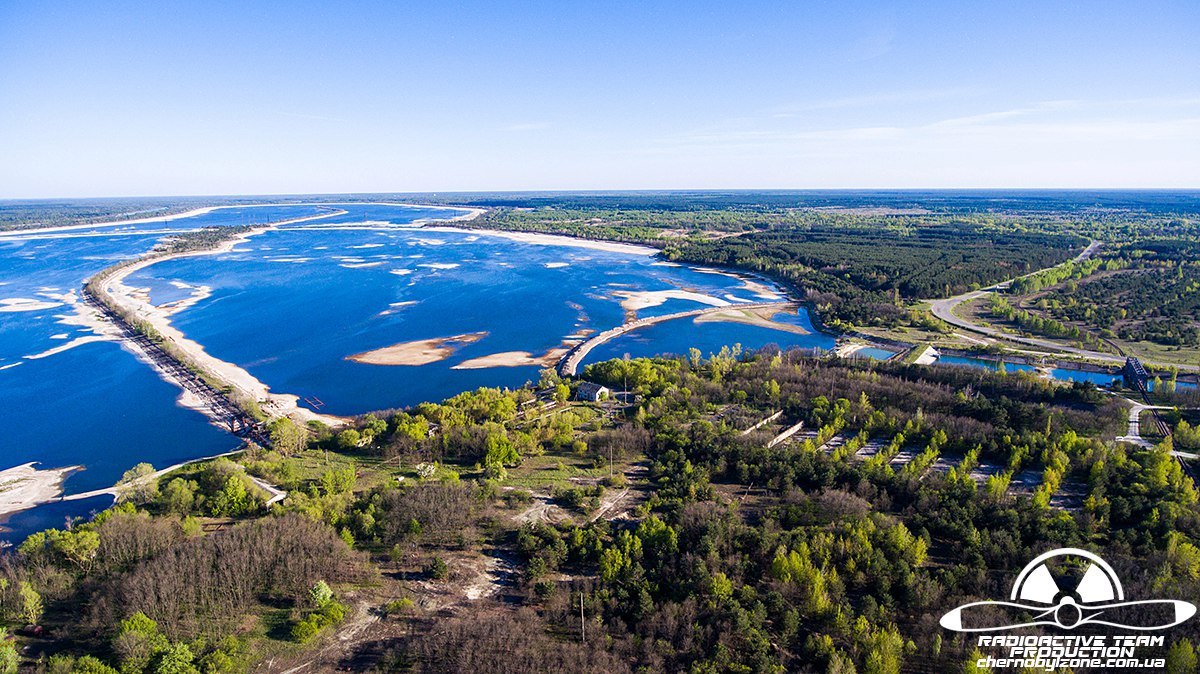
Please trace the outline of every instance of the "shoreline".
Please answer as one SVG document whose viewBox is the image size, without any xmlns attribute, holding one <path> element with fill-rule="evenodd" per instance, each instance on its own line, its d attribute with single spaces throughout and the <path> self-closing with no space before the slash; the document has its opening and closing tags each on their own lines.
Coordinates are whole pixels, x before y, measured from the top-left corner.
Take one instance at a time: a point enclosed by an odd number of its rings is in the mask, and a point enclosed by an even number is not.
<svg viewBox="0 0 1200 674">
<path fill-rule="evenodd" d="M 219 208 L 226 208 L 221 206 L 210 206 L 197 208 L 180 213 L 161 216 L 153 216 L 128 220 L 120 220 L 99 222 L 83 224 L 35 228 L 0 230 L 0 238 L 35 234 L 61 232 L 100 227 L 112 227 L 159 222 L 167 222 L 173 220 L 203 215 Z"/>
<path fill-rule="evenodd" d="M 268 387 L 243 368 L 210 355 L 201 344 L 187 337 L 171 323 L 172 309 L 155 306 L 138 296 L 137 289 L 125 284 L 126 279 L 133 273 L 166 261 L 184 258 L 227 253 L 251 238 L 280 226 L 330 216 L 323 214 L 255 227 L 210 249 L 149 256 L 122 266 L 100 280 L 100 290 L 109 300 L 132 316 L 147 323 L 201 368 L 223 383 L 250 399 L 259 402 L 268 416 L 297 416 L 305 422 L 314 420 L 332 426 L 341 426 L 345 421 L 340 417 L 320 414 L 299 406 L 299 396 L 285 393 L 272 393 Z M 150 364 L 160 376 L 172 384 L 176 383 L 145 354 L 122 338 L 121 345 L 131 351 L 141 360 Z M 203 406 L 192 400 L 185 390 L 181 392 L 177 403 L 186 408 L 203 412 Z"/>
<path fill-rule="evenodd" d="M 580 238 L 566 235 L 483 228 L 472 228 L 441 226 L 422 226 L 422 230 L 488 235 L 520 242 L 540 245 L 572 247 L 643 256 L 652 256 L 658 254 L 661 250 L 648 246 L 612 241 Z M 471 220 L 477 215 L 470 218 L 463 218 L 459 221 Z"/>
<path fill-rule="evenodd" d="M 125 281 L 133 273 L 166 261 L 191 257 L 228 253 L 252 237 L 278 228 L 347 214 L 345 210 L 332 213 L 323 213 L 262 225 L 208 249 L 158 255 L 152 254 L 119 267 L 100 280 L 99 289 L 112 302 L 133 317 L 145 321 L 198 366 L 215 378 L 247 398 L 256 401 L 269 417 L 285 416 L 299 419 L 303 423 L 315 421 L 337 428 L 347 422 L 347 418 L 315 412 L 299 405 L 300 396 L 287 393 L 272 393 L 269 387 L 243 368 L 208 354 L 204 346 L 189 338 L 171 323 L 170 318 L 179 309 L 153 305 Z M 461 207 L 446 207 L 386 202 L 351 202 L 381 205 L 466 211 L 447 220 L 454 221 L 469 221 L 484 213 L 486 209 Z M 147 355 L 124 339 L 119 339 L 121 345 L 152 368 L 165 381 L 177 385 L 173 379 Z M 204 413 L 207 407 L 184 388 L 175 402 L 182 407 Z M 335 206 L 340 204 L 319 202 L 294 205 Z M 221 207 L 209 207 L 188 213 L 209 212 Z M 258 204 L 254 206 L 277 206 L 281 204 Z"/>
<path fill-rule="evenodd" d="M 0 230 L 0 238 L 15 237 L 40 234 L 75 231 L 91 228 L 112 227 L 170 221 L 203 215 L 221 209 L 267 207 L 372 205 L 395 206 L 415 208 L 466 211 L 466 213 L 449 218 L 430 220 L 440 222 L 473 220 L 486 211 L 484 208 L 465 206 L 442 205 L 390 202 L 297 202 L 295 203 L 265 203 L 220 205 L 200 207 L 179 213 L 123 220 L 112 220 L 82 224 Z M 338 214 L 323 214 L 319 217 L 331 217 Z M 305 216 L 292 222 L 316 216 Z M 287 221 L 274 224 L 287 224 Z"/>
<path fill-rule="evenodd" d="M 63 483 L 71 474 L 84 470 L 83 466 L 77 465 L 51 469 L 41 469 L 35 468 L 40 462 L 33 461 L 0 471 L 0 523 L 5 522 L 11 515 L 48 503 L 55 502 L 63 492 Z"/>
</svg>

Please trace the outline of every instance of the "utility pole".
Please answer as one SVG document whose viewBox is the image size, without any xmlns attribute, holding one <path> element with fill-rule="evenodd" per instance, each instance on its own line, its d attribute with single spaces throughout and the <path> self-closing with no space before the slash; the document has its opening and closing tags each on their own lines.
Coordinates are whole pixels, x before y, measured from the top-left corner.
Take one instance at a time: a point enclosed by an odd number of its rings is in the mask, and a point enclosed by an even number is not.
<svg viewBox="0 0 1200 674">
<path fill-rule="evenodd" d="M 580 609 L 581 631 L 581 641 L 586 644 L 586 628 L 584 614 L 584 594 L 581 589 L 580 598 Z"/>
</svg>

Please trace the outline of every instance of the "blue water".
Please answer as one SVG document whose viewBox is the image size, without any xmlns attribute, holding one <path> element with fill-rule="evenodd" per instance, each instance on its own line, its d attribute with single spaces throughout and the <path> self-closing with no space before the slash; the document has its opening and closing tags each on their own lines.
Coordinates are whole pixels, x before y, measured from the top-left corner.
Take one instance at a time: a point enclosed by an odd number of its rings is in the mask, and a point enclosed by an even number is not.
<svg viewBox="0 0 1200 674">
<path fill-rule="evenodd" d="M 212 296 L 175 316 L 172 322 L 216 357 L 240 365 L 273 390 L 321 400 L 323 413 L 351 414 L 439 399 L 480 386 L 517 386 L 538 378 L 541 365 L 460 369 L 468 360 L 517 350 L 541 357 L 582 334 L 601 331 L 626 321 L 625 293 L 660 291 L 698 294 L 717 302 L 751 302 L 766 299 L 735 276 L 660 262 L 648 255 L 593 249 L 566 243 L 528 243 L 486 233 L 362 225 L 382 219 L 398 224 L 435 214 L 419 211 L 392 212 L 376 207 L 307 226 L 277 230 L 255 237 L 228 254 L 174 260 L 156 264 L 130 277 L 129 284 L 164 288 L 174 281 L 212 288 Z M 688 347 L 715 348 L 730 343 L 833 346 L 831 336 L 804 336 L 731 322 L 665 329 L 653 352 L 686 352 Z M 354 354 L 401 343 L 484 332 L 482 340 L 459 347 L 443 361 L 417 366 L 380 366 L 346 360 Z M 637 311 L 639 316 L 658 315 L 707 306 L 694 299 L 676 296 Z M 806 315 L 780 316 L 780 321 L 810 326 Z M 331 227 L 342 220 L 351 227 Z"/>
<path fill-rule="evenodd" d="M 1051 370 L 1051 375 L 1056 379 L 1064 381 L 1081 382 L 1090 382 L 1098 386 L 1107 386 L 1111 384 L 1115 381 L 1119 383 L 1123 380 L 1120 374 L 1109 374 L 1098 372 L 1094 372 L 1064 368 L 1056 368 Z"/>
<path fill-rule="evenodd" d="M 867 347 L 856 350 L 853 355 L 869 358 L 876 360 L 885 361 L 890 359 L 895 356 L 897 352 L 885 349 L 873 347 Z"/>
<path fill-rule="evenodd" d="M 345 214 L 320 218 L 257 235 L 228 253 L 166 261 L 132 274 L 127 283 L 145 288 L 156 305 L 195 297 L 197 302 L 173 316 L 173 323 L 216 357 L 242 366 L 274 391 L 324 400 L 323 412 L 351 414 L 439 399 L 480 386 L 517 386 L 539 377 L 540 364 L 472 369 L 458 367 L 484 356 L 520 351 L 554 362 L 554 354 L 587 334 L 622 324 L 631 316 L 661 315 L 726 302 L 735 304 L 769 299 L 779 288 L 716 271 L 664 263 L 645 253 L 580 247 L 569 242 L 533 243 L 481 232 L 412 227 L 413 223 L 457 215 L 445 209 L 360 204 L 237 207 L 165 222 L 100 226 L 57 233 L 0 235 L 0 300 L 37 300 L 47 305 L 30 311 L 0 311 L 0 421 L 6 432 L 0 442 L 0 469 L 36 460 L 45 468 L 84 465 L 65 482 L 69 494 L 112 485 L 131 466 L 144 460 L 160 467 L 233 449 L 238 443 L 199 414 L 176 405 L 179 391 L 113 341 L 73 342 L 93 333 L 71 322 L 78 290 L 86 278 L 117 261 L 145 253 L 163 236 L 204 226 L 272 222 L 346 210 Z M 587 363 L 614 357 L 686 353 L 693 347 L 707 355 L 735 342 L 750 350 L 769 345 L 832 350 L 835 338 L 814 330 L 806 310 L 774 318 L 806 329 L 809 335 L 729 322 L 675 321 L 638 330 L 592 350 Z M 446 359 L 420 366 L 379 366 L 346 360 L 353 354 L 406 342 L 465 334 L 486 333 L 481 340 L 458 347 Z M 10 540 L 106 505 L 105 498 L 45 505 L 9 518 Z M 679 294 L 635 307 L 629 294 L 650 292 Z M 995 368 L 993 361 L 945 356 L 940 362 Z M 870 347 L 859 354 L 884 359 L 892 352 Z M 1008 371 L 1033 370 L 1029 365 L 1008 364 Z"/>
<path fill-rule="evenodd" d="M 994 360 L 970 357 L 948 356 L 940 356 L 936 362 L 940 364 L 966 366 L 990 369 L 991 370 L 999 370 L 999 362 Z M 1005 362 L 1005 368 L 1006 372 L 1012 373 L 1021 371 L 1026 372 L 1036 372 L 1036 367 L 1020 363 Z"/>
<path fill-rule="evenodd" d="M 146 253 L 164 233 L 217 224 L 234 224 L 253 217 L 274 220 L 318 213 L 327 210 L 304 206 L 263 209 L 224 209 L 200 216 L 165 222 L 101 226 L 58 232 L 0 234 L 0 300 L 34 300 L 45 305 L 31 310 L 0 310 L 0 425 L 6 430 L 0 440 L 0 469 L 35 461 L 44 469 L 82 464 L 86 469 L 71 475 L 64 484 L 65 493 L 76 493 L 113 485 L 125 470 L 142 460 L 160 466 L 227 451 L 239 444 L 232 436 L 209 424 L 202 414 L 176 406 L 179 390 L 163 381 L 146 365 L 113 341 L 94 341 L 71 346 L 77 338 L 95 337 L 89 328 L 72 323 L 79 290 L 85 279 L 117 261 Z M 106 497 L 81 501 L 50 504 L 10 516 L 0 532 L 0 540 L 17 540 L 44 526 L 61 526 L 65 517 L 84 514 L 105 505 Z"/>
</svg>

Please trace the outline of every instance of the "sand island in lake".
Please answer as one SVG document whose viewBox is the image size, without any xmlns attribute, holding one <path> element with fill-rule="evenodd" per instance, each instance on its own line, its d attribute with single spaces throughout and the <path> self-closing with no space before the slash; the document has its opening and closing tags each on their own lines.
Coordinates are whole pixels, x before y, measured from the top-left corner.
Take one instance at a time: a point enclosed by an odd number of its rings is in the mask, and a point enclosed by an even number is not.
<svg viewBox="0 0 1200 674">
<path fill-rule="evenodd" d="M 453 354 L 457 348 L 482 340 L 488 333 L 484 331 L 451 336 L 405 342 L 348 356 L 347 360 L 365 364 L 397 366 L 420 366 L 443 360 Z"/>
</svg>

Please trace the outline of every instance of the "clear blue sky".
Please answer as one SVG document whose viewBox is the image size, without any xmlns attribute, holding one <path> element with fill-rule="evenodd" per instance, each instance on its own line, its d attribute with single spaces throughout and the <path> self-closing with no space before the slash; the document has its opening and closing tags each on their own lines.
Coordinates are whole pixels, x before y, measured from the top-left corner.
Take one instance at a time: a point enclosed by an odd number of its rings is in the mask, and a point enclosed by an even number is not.
<svg viewBox="0 0 1200 674">
<path fill-rule="evenodd" d="M 545 189 L 917 187 L 1200 187 L 1200 2 L 797 2 L 642 2 L 0 2 L 0 197 L 293 193 L 315 192 Z"/>
</svg>

